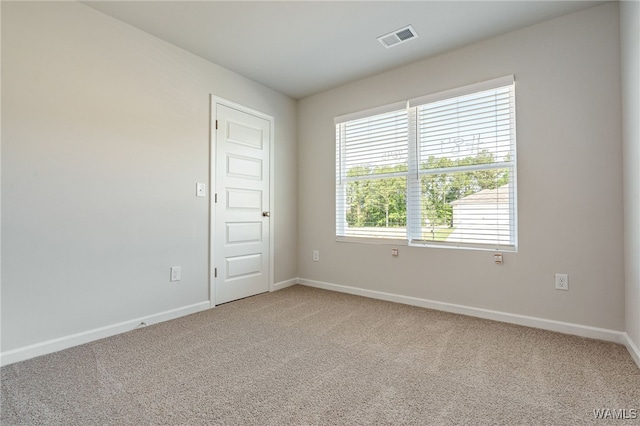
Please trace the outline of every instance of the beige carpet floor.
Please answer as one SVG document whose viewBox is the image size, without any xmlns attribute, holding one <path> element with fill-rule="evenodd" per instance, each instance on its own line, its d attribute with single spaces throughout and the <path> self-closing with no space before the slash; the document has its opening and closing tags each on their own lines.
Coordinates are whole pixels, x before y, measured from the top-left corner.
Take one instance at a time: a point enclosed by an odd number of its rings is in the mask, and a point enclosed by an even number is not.
<svg viewBox="0 0 640 426">
<path fill-rule="evenodd" d="M 640 408 L 640 370 L 622 345 L 299 286 L 234 302 L 216 308 L 1 368 L 1 425 L 399 425 L 403 424 L 426 425 L 525 425 L 640 424 L 640 419 L 596 420 L 593 409 L 624 410 L 627 418 Z"/>
</svg>

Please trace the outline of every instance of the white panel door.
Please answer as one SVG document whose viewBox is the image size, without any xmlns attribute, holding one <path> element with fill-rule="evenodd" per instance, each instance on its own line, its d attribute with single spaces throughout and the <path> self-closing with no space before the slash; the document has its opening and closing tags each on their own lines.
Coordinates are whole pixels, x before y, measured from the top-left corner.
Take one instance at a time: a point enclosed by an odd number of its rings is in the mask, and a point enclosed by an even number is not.
<svg viewBox="0 0 640 426">
<path fill-rule="evenodd" d="M 215 305 L 269 291 L 269 214 L 269 182 L 271 122 L 264 118 L 217 103 L 215 107 L 217 119 L 215 157 L 215 184 L 217 201 L 214 205 L 214 263 L 215 273 L 214 277 Z"/>
</svg>

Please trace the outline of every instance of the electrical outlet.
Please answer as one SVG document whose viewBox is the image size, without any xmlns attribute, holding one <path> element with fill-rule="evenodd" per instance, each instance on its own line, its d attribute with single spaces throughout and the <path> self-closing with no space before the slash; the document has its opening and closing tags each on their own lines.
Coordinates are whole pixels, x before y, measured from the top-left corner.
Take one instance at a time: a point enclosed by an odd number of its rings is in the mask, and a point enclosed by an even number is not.
<svg viewBox="0 0 640 426">
<path fill-rule="evenodd" d="M 181 267 L 179 266 L 174 266 L 170 268 L 170 280 L 171 282 L 180 281 L 181 277 Z"/>
<path fill-rule="evenodd" d="M 312 260 L 315 262 L 319 262 L 320 260 L 319 250 L 313 250 L 312 256 Z"/>
<path fill-rule="evenodd" d="M 502 253 L 495 253 L 494 256 L 494 260 L 495 264 L 502 264 L 503 262 L 503 257 Z"/>
<path fill-rule="evenodd" d="M 399 254 L 399 252 L 397 248 L 392 248 L 391 250 L 391 254 L 393 257 L 397 257 Z"/>
<path fill-rule="evenodd" d="M 565 291 L 569 290 L 568 275 L 569 274 L 555 274 L 555 289 L 561 290 L 565 290 Z"/>
</svg>

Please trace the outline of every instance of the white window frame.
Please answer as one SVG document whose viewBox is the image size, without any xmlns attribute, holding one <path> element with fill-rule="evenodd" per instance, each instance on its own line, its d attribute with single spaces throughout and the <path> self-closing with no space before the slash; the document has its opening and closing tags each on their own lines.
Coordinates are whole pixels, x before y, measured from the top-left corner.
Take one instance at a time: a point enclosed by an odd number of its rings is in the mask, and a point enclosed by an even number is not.
<svg viewBox="0 0 640 426">
<path fill-rule="evenodd" d="M 517 196 L 515 114 L 515 87 L 513 87 L 510 99 L 511 127 L 511 161 L 451 167 L 445 170 L 437 169 L 420 169 L 418 155 L 418 134 L 417 111 L 420 106 L 454 98 L 509 86 L 515 86 L 515 76 L 511 75 L 436 93 L 335 118 L 336 134 L 336 240 L 346 242 L 397 244 L 405 244 L 410 246 L 509 251 L 517 251 L 517 235 L 518 231 L 517 218 Z M 344 135 L 342 133 L 343 125 L 349 122 L 405 108 L 408 118 L 408 153 L 407 172 L 396 173 L 387 175 L 384 174 L 355 179 L 379 178 L 399 176 L 406 177 L 407 188 L 406 225 L 406 239 L 372 237 L 368 236 L 347 236 L 346 203 L 346 183 L 350 180 L 346 175 Z M 510 175 L 509 244 L 494 244 L 422 240 L 422 218 L 420 202 L 420 180 L 423 175 L 462 172 L 508 168 Z"/>
</svg>

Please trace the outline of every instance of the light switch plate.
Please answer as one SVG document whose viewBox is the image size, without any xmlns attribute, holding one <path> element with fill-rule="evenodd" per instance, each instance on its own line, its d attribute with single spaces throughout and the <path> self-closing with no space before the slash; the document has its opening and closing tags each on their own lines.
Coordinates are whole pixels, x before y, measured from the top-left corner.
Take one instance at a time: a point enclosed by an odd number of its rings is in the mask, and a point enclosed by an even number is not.
<svg viewBox="0 0 640 426">
<path fill-rule="evenodd" d="M 196 186 L 196 196 L 199 197 L 205 197 L 206 195 L 206 184 L 204 183 L 197 183 Z"/>
<path fill-rule="evenodd" d="M 179 266 L 174 266 L 170 268 L 170 280 L 171 282 L 180 281 L 181 279 L 181 267 Z"/>
</svg>

